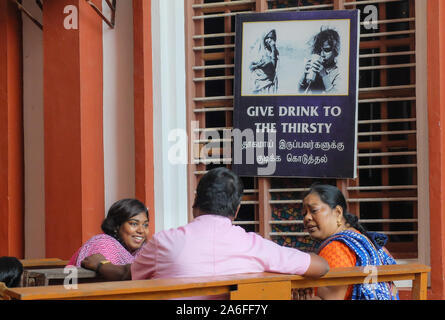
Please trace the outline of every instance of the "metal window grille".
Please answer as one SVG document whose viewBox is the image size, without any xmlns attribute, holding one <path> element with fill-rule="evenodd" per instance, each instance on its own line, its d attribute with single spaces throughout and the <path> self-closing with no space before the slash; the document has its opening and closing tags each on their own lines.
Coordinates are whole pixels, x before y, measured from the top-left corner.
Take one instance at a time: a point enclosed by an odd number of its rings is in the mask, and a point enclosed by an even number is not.
<svg viewBox="0 0 445 320">
<path fill-rule="evenodd" d="M 230 1 L 186 0 L 187 109 L 189 134 L 192 138 L 192 145 L 188 147 L 193 159 L 188 170 L 190 203 L 193 203 L 194 193 L 199 178 L 209 169 L 219 166 L 230 166 L 232 160 L 221 152 L 218 160 L 208 159 L 207 147 L 230 146 L 230 139 L 212 139 L 212 133 L 218 132 L 222 138 L 222 131 L 232 129 L 233 99 L 235 16 L 240 13 L 303 10 L 361 9 L 361 24 L 359 72 L 358 178 L 345 180 L 326 179 L 321 181 L 336 185 L 344 192 L 348 200 L 349 211 L 357 215 L 364 226 L 369 230 L 387 234 L 390 240 L 387 246 L 396 258 L 418 258 L 418 212 L 416 104 L 416 84 L 415 7 L 414 0 L 374 0 L 370 1 L 322 0 L 246 0 Z M 246 189 L 238 219 L 234 222 L 249 231 L 254 231 L 280 244 L 308 251 L 315 250 L 317 244 L 310 240 L 302 227 L 302 218 L 299 213 L 302 193 L 315 179 L 285 178 L 262 178 L 250 177 L 242 179 Z M 374 29 L 366 26 L 364 9 L 368 4 L 378 8 L 378 20 Z"/>
</svg>

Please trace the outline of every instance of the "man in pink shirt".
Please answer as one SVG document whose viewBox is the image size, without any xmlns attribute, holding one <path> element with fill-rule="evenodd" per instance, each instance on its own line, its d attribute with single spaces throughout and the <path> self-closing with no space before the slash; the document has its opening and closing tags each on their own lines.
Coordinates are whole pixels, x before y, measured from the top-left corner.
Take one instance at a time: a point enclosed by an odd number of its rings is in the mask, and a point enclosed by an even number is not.
<svg viewBox="0 0 445 320">
<path fill-rule="evenodd" d="M 104 263 L 102 255 L 92 255 L 81 262 L 83 267 L 94 270 L 102 263 L 100 270 L 101 275 L 110 280 L 141 279 L 171 278 L 224 275 L 241 273 L 268 272 L 295 274 L 311 277 L 320 277 L 327 273 L 329 269 L 327 261 L 314 253 L 306 253 L 296 249 L 281 246 L 252 232 L 246 232 L 242 227 L 231 225 L 238 212 L 243 192 L 243 186 L 239 177 L 227 168 L 221 167 L 211 170 L 202 177 L 198 185 L 195 200 L 193 207 L 194 220 L 185 226 L 156 233 L 149 242 L 144 245 L 131 265 L 120 266 Z"/>
<path fill-rule="evenodd" d="M 314 254 L 308 254 L 296 249 L 281 246 L 252 232 L 247 232 L 241 227 L 232 225 L 232 220 L 236 218 L 240 205 L 243 189 L 242 183 L 238 176 L 227 168 L 222 167 L 211 170 L 202 177 L 198 185 L 193 211 L 195 219 L 185 226 L 156 233 L 148 243 L 143 247 L 131 266 L 131 279 L 145 279 L 223 275 L 254 272 L 271 272 L 295 274 L 316 277 L 324 275 L 329 269 L 327 262 L 322 258 Z"/>
</svg>

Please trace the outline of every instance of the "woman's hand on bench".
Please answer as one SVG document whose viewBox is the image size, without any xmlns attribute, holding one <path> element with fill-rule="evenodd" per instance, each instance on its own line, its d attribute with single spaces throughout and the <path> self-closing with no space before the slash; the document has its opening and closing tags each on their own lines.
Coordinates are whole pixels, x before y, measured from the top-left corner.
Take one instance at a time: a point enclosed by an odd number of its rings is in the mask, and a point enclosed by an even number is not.
<svg viewBox="0 0 445 320">
<path fill-rule="evenodd" d="M 81 261 L 81 267 L 91 270 L 96 271 L 98 267 L 100 262 L 106 260 L 106 258 L 101 254 L 95 254 L 88 257 Z"/>
<path fill-rule="evenodd" d="M 109 263 L 104 264 L 103 261 L 107 261 L 103 255 L 99 254 L 94 254 L 82 260 L 81 265 L 83 268 L 88 269 L 95 271 L 102 276 L 107 280 L 112 281 L 131 280 L 131 264 L 123 265 L 117 265 L 107 262 Z"/>
</svg>

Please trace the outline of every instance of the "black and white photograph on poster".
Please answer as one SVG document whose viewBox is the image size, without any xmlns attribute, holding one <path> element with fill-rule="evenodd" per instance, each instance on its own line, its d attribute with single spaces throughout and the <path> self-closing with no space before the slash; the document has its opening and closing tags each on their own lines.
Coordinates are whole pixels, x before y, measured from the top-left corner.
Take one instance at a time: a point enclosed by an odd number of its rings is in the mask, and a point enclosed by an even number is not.
<svg viewBox="0 0 445 320">
<path fill-rule="evenodd" d="M 251 22 L 243 24 L 242 73 L 242 96 L 253 95 L 348 95 L 349 67 L 350 19 L 339 19 L 337 20 L 308 20 Z"/>
</svg>

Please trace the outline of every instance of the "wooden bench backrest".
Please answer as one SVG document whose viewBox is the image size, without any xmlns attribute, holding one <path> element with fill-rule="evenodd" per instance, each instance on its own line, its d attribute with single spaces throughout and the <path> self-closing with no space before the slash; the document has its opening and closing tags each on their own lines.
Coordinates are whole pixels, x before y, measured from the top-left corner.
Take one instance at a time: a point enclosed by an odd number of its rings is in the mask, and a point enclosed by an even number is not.
<svg viewBox="0 0 445 320">
<path fill-rule="evenodd" d="M 105 282 L 78 284 L 76 289 L 67 290 L 61 285 L 57 286 L 35 287 L 7 289 L 3 292 L 13 299 L 32 300 L 51 299 L 167 299 L 196 296 L 224 294 L 229 294 L 231 299 L 238 300 L 263 300 L 274 299 L 285 300 L 291 298 L 291 288 L 301 288 L 334 285 L 345 285 L 364 282 L 370 274 L 361 267 L 354 267 L 350 268 L 335 268 L 320 279 L 310 279 L 295 275 L 268 273 L 255 273 L 208 277 L 143 280 L 112 282 Z M 378 281 L 413 280 L 413 299 L 426 299 L 427 277 L 430 267 L 418 264 L 408 264 L 376 267 Z"/>
<path fill-rule="evenodd" d="M 25 270 L 26 269 L 42 269 L 57 268 L 64 267 L 68 264 L 69 260 L 64 260 L 57 258 L 46 258 L 42 259 L 26 259 L 20 260 Z"/>
<path fill-rule="evenodd" d="M 71 278 L 75 276 L 79 283 L 92 282 L 96 282 L 105 281 L 102 277 L 97 275 L 95 271 L 89 270 L 82 268 L 78 268 L 73 266 L 69 269 L 61 268 L 37 269 L 24 270 L 22 287 L 36 286 L 59 285 L 64 284 L 64 281 L 69 275 Z"/>
</svg>

